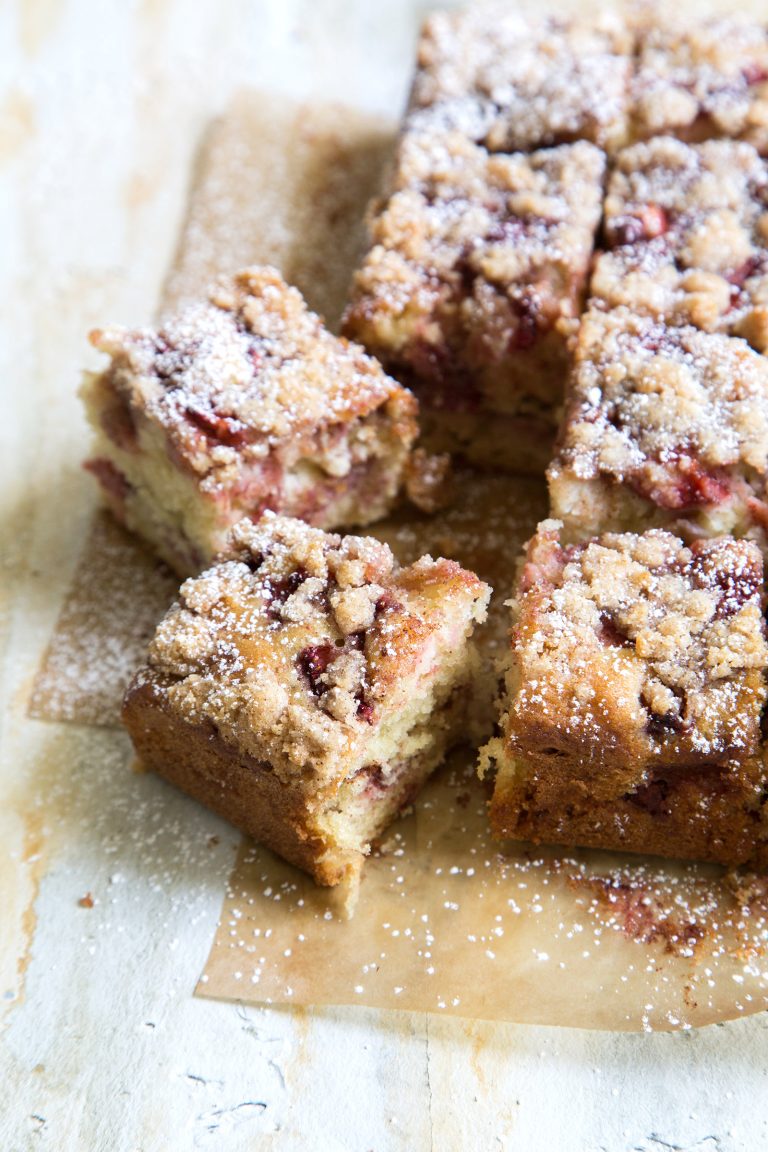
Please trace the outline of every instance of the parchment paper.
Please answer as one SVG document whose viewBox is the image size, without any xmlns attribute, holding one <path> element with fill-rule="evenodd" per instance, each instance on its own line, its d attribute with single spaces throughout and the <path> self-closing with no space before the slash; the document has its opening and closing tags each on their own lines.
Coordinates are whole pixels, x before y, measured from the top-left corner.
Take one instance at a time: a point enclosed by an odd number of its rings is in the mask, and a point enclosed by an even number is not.
<svg viewBox="0 0 768 1152">
<path fill-rule="evenodd" d="M 488 836 L 483 787 L 475 777 L 472 751 L 459 752 L 391 831 L 365 868 L 355 915 L 347 920 L 339 898 L 261 848 L 244 841 L 231 879 L 218 930 L 197 991 L 202 995 L 257 1003 L 366 1005 L 524 1022 L 624 1030 L 685 1028 L 753 1012 L 768 1006 L 768 885 L 762 877 L 726 875 L 714 868 L 593 852 L 492 843 Z M 188 218 L 162 305 L 196 296 L 214 272 L 269 259 L 301 286 L 311 303 L 335 323 L 359 244 L 364 203 L 377 186 L 393 133 L 364 117 L 334 109 L 300 109 L 246 93 L 210 133 L 196 171 Z M 103 723 L 114 719 L 128 664 L 136 662 L 148 620 L 159 615 L 172 590 L 162 568 L 147 569 L 139 547 L 104 521 L 86 554 L 36 687 L 34 705 L 36 715 Z M 428 551 L 457 558 L 495 585 L 490 621 L 481 634 L 486 670 L 477 687 L 477 705 L 490 717 L 495 657 L 504 641 L 505 609 L 519 547 L 547 509 L 543 485 L 539 480 L 458 474 L 455 505 L 432 519 L 406 512 L 374 530 L 406 561 Z M 107 577 L 136 610 L 130 643 L 120 640 L 125 655 L 85 683 L 79 673 L 100 643 L 115 643 L 114 616 L 92 602 Z M 88 562 L 104 553 L 115 568 L 89 587 Z M 131 576 L 137 563 L 147 580 L 138 585 Z"/>
<path fill-rule="evenodd" d="M 173 600 L 179 581 L 170 570 L 117 524 L 107 511 L 96 514 L 52 637 L 35 680 L 29 706 L 30 716 L 41 719 L 97 725 L 118 725 L 122 697 L 130 679 L 145 658 L 147 646 L 159 619 Z"/>
</svg>

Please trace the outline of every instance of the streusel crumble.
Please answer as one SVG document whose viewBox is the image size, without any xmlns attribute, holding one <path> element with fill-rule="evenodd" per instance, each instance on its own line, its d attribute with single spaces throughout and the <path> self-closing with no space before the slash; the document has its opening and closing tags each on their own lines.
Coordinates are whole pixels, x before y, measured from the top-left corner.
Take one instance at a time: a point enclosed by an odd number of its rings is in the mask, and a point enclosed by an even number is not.
<svg viewBox="0 0 768 1152">
<path fill-rule="evenodd" d="M 87 376 L 82 395 L 98 438 L 89 464 L 117 517 L 145 539 L 182 575 L 198 571 L 224 547 L 230 527 L 243 517 L 257 517 L 267 508 L 301 517 L 322 528 L 369 523 L 388 513 L 402 484 L 417 431 L 417 401 L 360 348 L 330 334 L 294 288 L 289 288 L 273 268 L 251 268 L 217 284 L 205 301 L 169 319 L 158 329 L 109 329 L 92 334 L 93 343 L 112 358 L 104 372 Z"/>
<path fill-rule="evenodd" d="M 568 362 L 567 339 L 582 307 L 587 273 L 600 213 L 605 156 L 586 141 L 525 154 L 492 154 L 457 131 L 433 135 L 407 130 L 400 144 L 393 192 L 370 222 L 372 247 L 356 277 L 344 328 L 417 394 L 430 446 L 459 453 L 481 466 L 505 469 L 542 469 L 550 455 Z"/>
<path fill-rule="evenodd" d="M 332 885 L 357 871 L 372 842 L 412 798 L 452 745 L 461 741 L 466 732 L 467 683 L 476 674 L 476 654 L 470 639 L 475 624 L 484 619 L 490 588 L 454 561 L 425 557 L 401 569 L 387 546 L 373 539 L 324 533 L 302 522 L 266 513 L 258 524 L 242 520 L 233 531 L 232 556 L 182 585 L 178 602 L 159 625 L 146 664 L 125 695 L 124 719 L 142 762 L 322 882 Z"/>
<path fill-rule="evenodd" d="M 671 526 L 688 537 L 729 534 L 754 538 L 768 554 L 768 361 L 740 339 L 684 327 L 672 328 L 656 318 L 637 316 L 624 307 L 605 313 L 592 308 L 582 321 L 558 450 L 548 472 L 552 514 L 564 522 L 566 538 L 579 541 L 605 531 L 640 531 L 647 527 Z"/>
<path fill-rule="evenodd" d="M 626 305 L 636 312 L 659 316 L 671 324 L 691 324 L 706 331 L 720 331 L 742 336 L 762 353 L 768 349 L 768 167 L 749 144 L 718 140 L 691 146 L 666 136 L 628 148 L 619 154 L 609 181 L 604 212 L 604 238 L 608 250 L 598 256 L 591 282 L 593 298 L 607 306 Z"/>
<path fill-rule="evenodd" d="M 620 15 L 605 12 L 593 18 L 527 17 L 507 4 L 476 4 L 461 13 L 437 12 L 425 22 L 419 44 L 417 68 L 411 96 L 411 116 L 429 123 L 431 116 L 446 123 L 465 125 L 474 140 L 494 151 L 528 150 L 585 139 L 609 150 L 620 147 L 626 141 L 629 79 L 632 37 Z"/>
<path fill-rule="evenodd" d="M 731 865 L 768 863 L 768 779 L 760 749 L 761 719 L 767 696 L 768 645 L 765 636 L 762 556 L 754 543 L 724 538 L 696 542 L 689 547 L 668 532 L 655 530 L 642 534 L 607 534 L 580 545 L 562 546 L 557 521 L 546 521 L 529 544 L 513 608 L 510 660 L 501 708 L 500 736 L 483 750 L 484 767 L 495 766 L 497 774 L 490 816 L 495 835 L 711 860 Z"/>
</svg>

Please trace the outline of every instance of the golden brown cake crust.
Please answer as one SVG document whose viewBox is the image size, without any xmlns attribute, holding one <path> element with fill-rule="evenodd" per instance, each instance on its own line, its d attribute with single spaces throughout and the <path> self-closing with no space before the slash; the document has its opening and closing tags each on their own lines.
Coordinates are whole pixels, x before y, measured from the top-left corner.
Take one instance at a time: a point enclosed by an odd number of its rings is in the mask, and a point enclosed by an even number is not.
<svg viewBox="0 0 768 1152">
<path fill-rule="evenodd" d="M 299 521 L 267 514 L 256 524 L 241 522 L 234 530 L 231 557 L 183 584 L 178 600 L 158 627 L 145 668 L 139 671 L 126 695 L 124 719 L 144 762 L 326 883 L 334 883 L 361 858 L 367 844 L 337 831 L 352 804 L 364 822 L 366 805 L 380 804 L 381 820 L 387 824 L 463 732 L 465 684 L 474 671 L 474 653 L 468 639 L 476 622 L 483 620 L 490 589 L 453 561 L 425 557 L 401 569 L 387 546 L 371 538 L 330 535 Z"/>
<path fill-rule="evenodd" d="M 257 517 L 268 507 L 327 528 L 369 523 L 388 514 L 398 495 L 418 429 L 416 400 L 359 347 L 331 334 L 273 268 L 249 268 L 215 285 L 207 300 L 167 319 L 160 329 L 109 329 L 92 334 L 95 345 L 112 358 L 104 372 L 86 377 L 82 395 L 98 440 L 88 466 L 101 484 L 117 517 L 150 542 L 181 575 L 199 570 L 221 550 L 230 527 L 244 516 Z"/>
<path fill-rule="evenodd" d="M 169 708 L 159 689 L 159 684 L 148 681 L 134 687 L 127 695 L 123 711 L 123 719 L 142 763 L 253 838 L 267 845 L 286 860 L 314 875 L 320 884 L 336 884 L 344 877 L 337 862 L 326 860 L 326 847 L 318 835 L 313 835 L 307 826 L 306 804 L 302 791 L 276 776 L 268 763 L 237 753 L 220 737 L 212 724 L 191 725 Z"/>
<path fill-rule="evenodd" d="M 562 842 L 712 859 L 736 865 L 763 851 L 768 835 L 768 814 L 762 805 L 768 781 L 760 752 L 761 719 L 765 704 L 768 655 L 763 614 L 763 559 L 753 543 L 725 538 L 687 545 L 669 533 L 609 534 L 579 546 L 561 546 L 558 522 L 548 521 L 530 543 L 519 583 L 500 737 L 486 748 L 486 759 L 499 770 L 490 815 L 497 836 L 553 838 Z"/>
<path fill-rule="evenodd" d="M 445 415 L 442 448 L 467 449 L 452 432 L 454 419 L 482 420 L 492 429 L 494 414 L 506 421 L 508 459 L 494 459 L 507 468 L 515 466 L 517 439 L 525 443 L 532 426 L 554 429 L 568 363 L 567 338 L 580 311 L 600 208 L 606 157 L 586 141 L 525 154 L 493 155 L 458 131 L 432 134 L 408 127 L 399 148 L 393 193 L 370 219 L 371 248 L 355 279 L 343 329 L 381 359 L 387 368 L 415 390 L 427 419 L 438 425 Z M 542 457 L 549 449 L 549 436 L 541 433 Z M 463 453 L 482 464 L 484 451 Z"/>
<path fill-rule="evenodd" d="M 749 144 L 718 140 L 692 146 L 663 136 L 621 151 L 609 179 L 604 212 L 604 238 L 609 251 L 598 255 L 591 283 L 591 294 L 610 308 L 625 304 L 635 312 L 656 315 L 672 325 L 691 324 L 706 331 L 719 331 L 742 336 L 761 352 L 768 348 L 768 165 Z"/>
<path fill-rule="evenodd" d="M 591 18 L 528 17 L 503 4 L 485 2 L 458 13 L 437 12 L 424 23 L 418 51 L 418 64 L 411 97 L 411 110 L 428 109 L 449 122 L 464 125 L 468 133 L 494 151 L 527 150 L 582 139 L 608 149 L 619 148 L 626 138 L 628 86 L 632 37 L 621 16 L 605 12 Z"/>
<path fill-rule="evenodd" d="M 768 361 L 739 339 L 683 327 L 674 328 L 653 317 L 636 316 L 626 307 L 605 313 L 593 307 L 582 320 L 558 448 L 548 472 L 553 515 L 563 520 L 571 537 L 581 540 L 602 530 L 641 530 L 650 525 L 676 525 L 680 530 L 709 535 L 728 533 L 753 537 L 766 549 L 766 482 L 768 478 Z"/>
</svg>

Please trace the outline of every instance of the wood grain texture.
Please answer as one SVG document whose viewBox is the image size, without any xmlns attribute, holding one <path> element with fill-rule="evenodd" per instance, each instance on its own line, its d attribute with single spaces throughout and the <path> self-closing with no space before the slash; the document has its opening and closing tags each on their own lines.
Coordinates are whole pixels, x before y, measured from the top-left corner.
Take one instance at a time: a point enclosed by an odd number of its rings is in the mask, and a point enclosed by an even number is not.
<svg viewBox="0 0 768 1152">
<path fill-rule="evenodd" d="M 0 376 L 8 417 L 0 425 L 3 603 L 0 609 L 0 683 L 3 689 L 0 890 L 0 1148 L 12 1150 L 143 1152 L 190 1148 L 307 1150 L 552 1149 L 562 1152 L 655 1152 L 671 1146 L 693 1152 L 751 1152 L 767 1143 L 765 1112 L 768 1022 L 764 1016 L 697 1033 L 644 1037 L 483 1024 L 363 1011 L 286 1012 L 251 1009 L 193 998 L 234 855 L 235 838 L 226 827 L 155 780 L 129 772 L 129 750 L 121 733 L 38 724 L 24 716 L 30 684 L 75 564 L 94 503 L 79 466 L 87 438 L 74 393 L 79 369 L 90 361 L 83 333 L 105 319 L 132 323 L 151 317 L 183 218 L 190 165 L 203 130 L 238 86 L 249 83 L 295 96 L 350 101 L 371 112 L 395 114 L 404 96 L 416 20 L 425 6 L 405 0 L 271 0 L 107 2 L 97 8 L 70 0 L 18 0 L 0 7 L 0 51 L 5 88 L 0 100 L 0 260 L 4 306 Z M 77 903 L 90 892 L 93 908 Z"/>
</svg>

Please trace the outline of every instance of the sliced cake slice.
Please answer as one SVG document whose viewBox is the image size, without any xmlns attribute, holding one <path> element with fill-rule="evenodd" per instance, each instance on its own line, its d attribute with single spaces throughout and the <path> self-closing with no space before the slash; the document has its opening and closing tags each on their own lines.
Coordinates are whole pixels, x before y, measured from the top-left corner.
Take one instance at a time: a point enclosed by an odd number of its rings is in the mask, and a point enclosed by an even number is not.
<svg viewBox="0 0 768 1152">
<path fill-rule="evenodd" d="M 732 866 L 768 864 L 768 780 L 761 748 L 761 722 L 767 698 L 768 646 L 765 633 L 762 556 L 755 544 L 726 537 L 687 545 L 663 529 L 639 534 L 607 534 L 580 545 L 562 545 L 558 521 L 545 521 L 529 545 L 515 597 L 508 670 L 501 704 L 500 734 L 483 750 L 481 768 L 496 770 L 490 817 L 495 836 L 707 860 Z"/>
<path fill-rule="evenodd" d="M 359 341 L 418 396 L 427 445 L 434 450 L 455 452 L 484 468 L 542 471 L 550 457 L 569 363 L 568 338 L 582 308 L 588 270 L 601 211 L 605 155 L 586 141 L 525 154 L 492 154 L 457 131 L 433 134 L 407 130 L 400 145 L 393 192 L 370 221 L 371 249 L 356 276 L 344 323 L 345 333 Z"/>
<path fill-rule="evenodd" d="M 436 119 L 463 129 L 470 137 L 494 151 L 525 151 L 584 139 L 610 151 L 626 143 L 630 69 L 633 40 L 627 24 L 618 13 L 560 16 L 524 14 L 507 3 L 486 1 L 457 12 L 437 12 L 426 20 L 419 40 L 417 67 L 411 95 L 411 119 L 426 124 Z"/>
<path fill-rule="evenodd" d="M 565 538 L 580 541 L 605 531 L 641 531 L 648 527 L 669 527 L 689 538 L 727 534 L 755 539 L 768 556 L 768 360 L 739 338 L 699 331 L 689 326 L 672 328 L 656 317 L 639 316 L 623 306 L 607 313 L 591 308 L 581 323 L 558 448 L 548 471 L 552 515 L 563 521 Z"/>
<path fill-rule="evenodd" d="M 401 569 L 387 546 L 373 539 L 324 533 L 299 521 L 266 513 L 257 525 L 243 520 L 233 531 L 232 556 L 182 584 L 179 600 L 159 626 L 147 662 L 127 691 L 123 716 L 140 758 L 146 765 L 327 886 L 356 875 L 371 844 L 414 797 L 448 750 L 465 737 L 470 681 L 478 669 L 471 633 L 484 616 L 491 589 L 454 561 L 426 557 Z"/>
<path fill-rule="evenodd" d="M 598 255 L 591 280 L 592 297 L 608 307 L 625 305 L 635 312 L 661 317 L 669 324 L 691 324 L 701 329 L 742 336 L 760 352 L 768 351 L 768 164 L 749 144 L 719 140 L 691 146 L 669 137 L 660 137 L 621 151 L 610 176 L 604 210 L 604 238 L 608 250 Z"/>
<path fill-rule="evenodd" d="M 126 526 L 145 538 L 165 560 L 183 576 L 198 571 L 222 549 L 233 524 L 244 517 L 258 518 L 266 508 L 299 517 L 323 528 L 371 523 L 389 512 L 400 489 L 417 431 L 417 401 L 360 348 L 332 335 L 273 268 L 250 268 L 214 287 L 207 300 L 176 315 L 156 329 L 109 329 L 92 334 L 93 343 L 111 358 L 103 372 L 87 376 L 82 393 L 97 439 L 88 467 L 98 480 L 114 513 Z"/>
<path fill-rule="evenodd" d="M 637 57 L 630 88 L 630 130 L 633 140 L 668 134 L 690 143 L 717 138 L 751 142 L 762 154 L 768 154 L 768 26 L 739 14 L 689 17 L 655 9 L 647 19 L 639 19 Z"/>
</svg>

